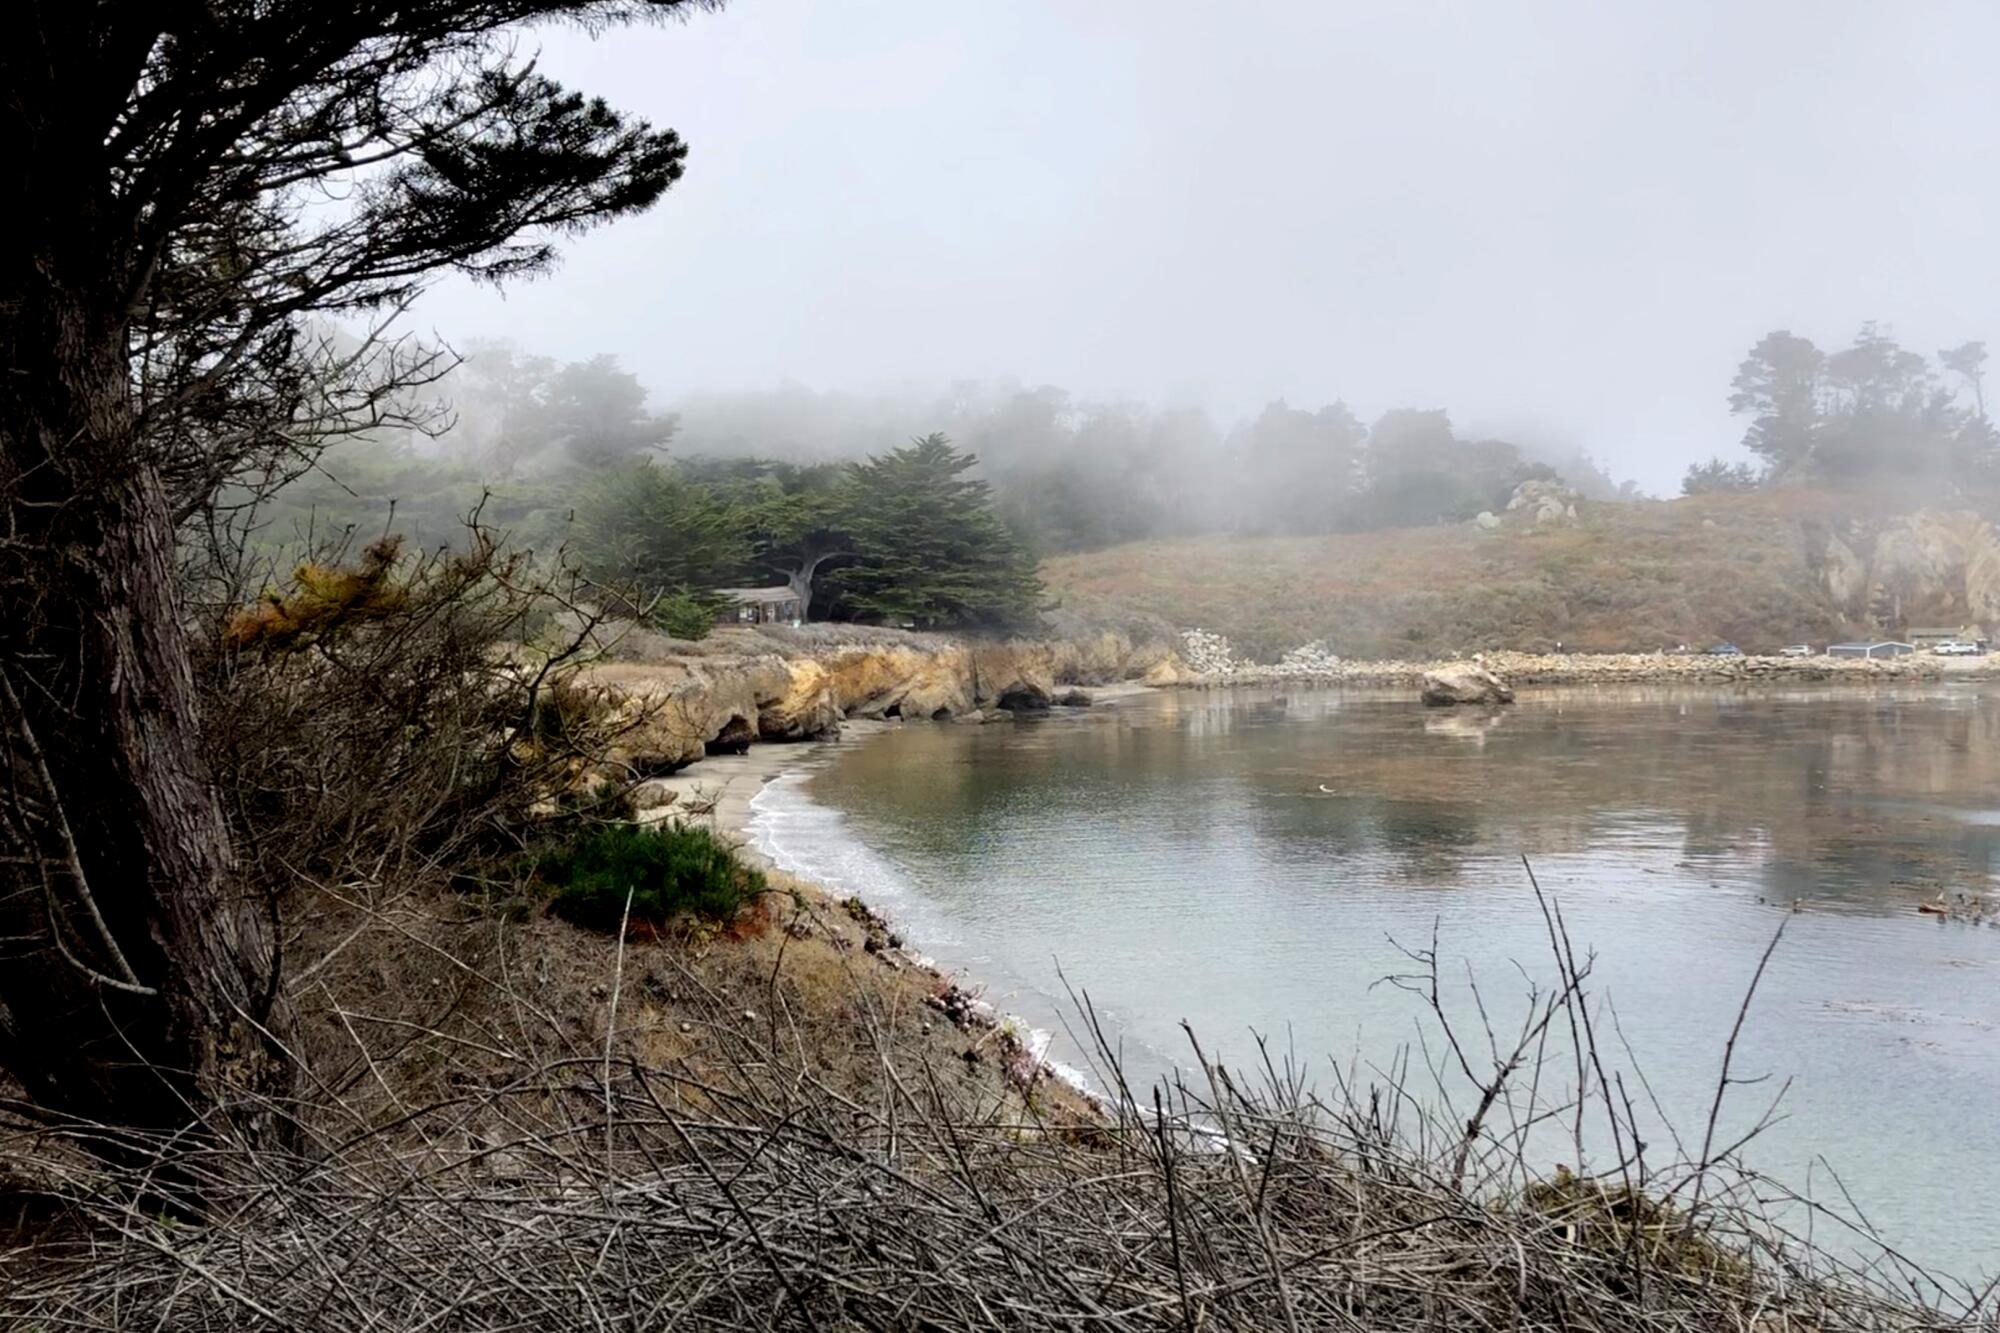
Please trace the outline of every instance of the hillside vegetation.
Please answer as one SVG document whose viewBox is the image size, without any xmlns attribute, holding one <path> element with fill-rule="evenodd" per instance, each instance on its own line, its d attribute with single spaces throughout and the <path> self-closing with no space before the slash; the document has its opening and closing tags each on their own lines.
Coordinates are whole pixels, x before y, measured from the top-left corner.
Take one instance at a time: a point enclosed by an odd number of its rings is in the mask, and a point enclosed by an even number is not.
<svg viewBox="0 0 2000 1333">
<path fill-rule="evenodd" d="M 1516 512 L 1494 530 L 1460 524 L 1311 537 L 1217 537 L 1137 543 L 1051 559 L 1042 570 L 1051 593 L 1066 609 L 1113 621 L 1146 616 L 1221 632 L 1261 659 L 1316 638 L 1347 657 L 1428 656 L 1489 649 L 1635 651 L 1729 639 L 1752 651 L 1895 629 L 1897 622 L 1955 624 L 1985 611 L 1992 591 L 1978 585 L 1991 529 L 1971 515 L 1896 512 L 1902 507 L 1849 492 L 1777 489 L 1659 501 L 1585 503 L 1574 522 L 1538 525 Z"/>
</svg>

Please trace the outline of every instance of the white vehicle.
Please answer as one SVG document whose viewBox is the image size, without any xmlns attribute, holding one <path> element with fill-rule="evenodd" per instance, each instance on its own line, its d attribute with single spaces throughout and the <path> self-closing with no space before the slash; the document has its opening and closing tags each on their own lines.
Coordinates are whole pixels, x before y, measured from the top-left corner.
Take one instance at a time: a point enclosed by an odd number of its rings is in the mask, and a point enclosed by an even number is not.
<svg viewBox="0 0 2000 1333">
<path fill-rule="evenodd" d="M 1931 651 L 1936 655 L 1953 656 L 1978 656 L 1981 650 L 1976 643 L 1957 640 L 1938 642 Z"/>
<path fill-rule="evenodd" d="M 1808 657 L 1813 655 L 1813 650 L 1809 644 L 1796 644 L 1781 647 L 1777 655 L 1784 657 Z"/>
</svg>

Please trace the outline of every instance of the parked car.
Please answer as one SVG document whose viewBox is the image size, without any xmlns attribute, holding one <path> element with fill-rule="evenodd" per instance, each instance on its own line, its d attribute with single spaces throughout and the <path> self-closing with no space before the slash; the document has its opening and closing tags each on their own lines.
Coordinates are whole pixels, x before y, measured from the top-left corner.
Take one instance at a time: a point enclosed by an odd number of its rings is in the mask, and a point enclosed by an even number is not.
<svg viewBox="0 0 2000 1333">
<path fill-rule="evenodd" d="M 1707 655 L 1726 656 L 1742 656 L 1742 650 L 1733 643 L 1723 642 L 1709 647 L 1706 651 Z"/>
<path fill-rule="evenodd" d="M 1931 650 L 1935 655 L 1954 656 L 1980 656 L 1980 649 L 1976 643 L 1959 640 L 1950 640 L 1937 643 Z"/>
<path fill-rule="evenodd" d="M 1809 644 L 1795 644 L 1782 647 L 1778 655 L 1785 657 L 1808 657 L 1813 655 L 1813 650 Z"/>
</svg>

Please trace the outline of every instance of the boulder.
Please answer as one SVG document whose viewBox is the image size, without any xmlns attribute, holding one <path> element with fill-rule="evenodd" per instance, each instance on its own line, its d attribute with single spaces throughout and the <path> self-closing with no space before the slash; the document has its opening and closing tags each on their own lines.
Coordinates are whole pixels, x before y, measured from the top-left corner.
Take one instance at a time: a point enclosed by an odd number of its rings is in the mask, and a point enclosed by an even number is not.
<svg viewBox="0 0 2000 1333">
<path fill-rule="evenodd" d="M 1425 672 L 1422 678 L 1422 703 L 1431 706 L 1451 706 L 1465 704 L 1495 705 L 1513 703 L 1514 695 L 1510 687 L 1482 666 L 1474 664 L 1444 666 Z"/>
<path fill-rule="evenodd" d="M 1086 708 L 1092 706 L 1094 699 L 1087 691 L 1079 688 L 1070 688 L 1055 695 L 1051 701 L 1055 707 Z"/>
<path fill-rule="evenodd" d="M 651 779 L 636 784 L 627 795 L 627 802 L 632 812 L 636 814 L 662 809 L 673 805 L 678 800 L 679 792 L 663 780 Z"/>
<path fill-rule="evenodd" d="M 1517 486 L 1506 507 L 1509 512 L 1525 512 L 1536 525 L 1572 522 L 1577 519 L 1577 502 L 1581 498 L 1578 492 L 1556 481 L 1536 479 L 1523 482 Z"/>
<path fill-rule="evenodd" d="M 1000 710 L 1014 713 L 1047 711 L 1054 701 L 1049 690 L 1033 680 L 1022 679 L 1013 683 L 1003 689 L 995 702 L 995 707 Z"/>
<path fill-rule="evenodd" d="M 1501 519 L 1490 511 L 1480 511 L 1473 520 L 1474 525 L 1480 529 L 1489 531 L 1498 529 L 1501 525 Z"/>
</svg>

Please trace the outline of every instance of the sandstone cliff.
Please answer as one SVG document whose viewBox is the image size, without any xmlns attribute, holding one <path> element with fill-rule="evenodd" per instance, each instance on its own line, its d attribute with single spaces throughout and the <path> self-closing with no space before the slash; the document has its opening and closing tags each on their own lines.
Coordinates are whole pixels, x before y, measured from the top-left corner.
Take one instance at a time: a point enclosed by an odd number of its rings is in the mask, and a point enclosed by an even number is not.
<svg viewBox="0 0 2000 1333">
<path fill-rule="evenodd" d="M 1060 688 L 1145 678 L 1156 682 L 1176 677 L 1175 653 L 1165 638 L 1140 638 L 1119 630 L 1096 630 L 1047 639 L 980 639 L 823 625 L 795 631 L 772 627 L 722 630 L 701 645 L 680 645 L 641 634 L 620 645 L 626 660 L 605 662 L 586 671 L 578 686 L 623 734 L 613 761 L 637 775 L 671 772 L 711 753 L 734 751 L 756 742 L 801 740 L 833 735 L 847 717 L 944 721 L 997 709 L 1030 710 L 1048 707 Z"/>
</svg>

